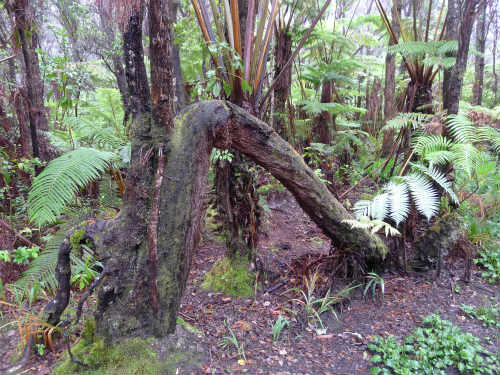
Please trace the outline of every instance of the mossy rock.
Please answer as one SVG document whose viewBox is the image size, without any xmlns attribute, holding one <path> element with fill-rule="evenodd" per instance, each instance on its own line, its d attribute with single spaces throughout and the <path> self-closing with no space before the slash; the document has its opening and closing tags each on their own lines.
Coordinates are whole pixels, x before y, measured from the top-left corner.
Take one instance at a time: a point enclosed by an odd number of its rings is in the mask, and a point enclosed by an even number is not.
<svg viewBox="0 0 500 375">
<path fill-rule="evenodd" d="M 142 338 L 138 337 L 126 338 L 117 343 L 109 345 L 95 336 L 95 322 L 91 318 L 86 324 L 79 342 L 71 348 L 74 358 L 88 365 L 87 369 L 71 361 L 66 353 L 54 368 L 51 374 L 100 374 L 187 374 L 199 372 L 202 365 L 206 360 L 203 356 L 204 351 L 201 347 L 202 343 L 198 341 L 200 337 L 184 327 L 188 323 L 178 325 L 175 334 L 162 338 Z M 194 327 L 190 326 L 195 331 Z"/>
<path fill-rule="evenodd" d="M 224 294 L 247 297 L 253 295 L 254 291 L 253 288 L 255 277 L 255 273 L 249 270 L 249 262 L 247 258 L 242 256 L 237 256 L 233 259 L 225 257 L 217 261 L 212 269 L 205 275 L 205 279 L 201 285 L 203 289 L 218 291 L 224 292 Z"/>
<path fill-rule="evenodd" d="M 441 251 L 441 256 L 444 257 L 448 255 L 455 245 L 461 235 L 462 229 L 461 221 L 456 215 L 448 214 L 436 219 L 419 238 L 415 241 L 415 249 L 421 261 L 425 263 L 433 263 L 437 259 L 440 249 Z"/>
</svg>

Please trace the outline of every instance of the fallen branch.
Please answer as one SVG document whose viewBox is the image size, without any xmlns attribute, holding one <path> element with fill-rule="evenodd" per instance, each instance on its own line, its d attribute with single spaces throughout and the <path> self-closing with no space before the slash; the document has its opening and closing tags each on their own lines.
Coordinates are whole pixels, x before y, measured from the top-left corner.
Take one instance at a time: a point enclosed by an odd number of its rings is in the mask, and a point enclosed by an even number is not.
<svg viewBox="0 0 500 375">
<path fill-rule="evenodd" d="M 40 247 L 31 241 L 17 232 L 14 228 L 7 223 L 4 219 L 0 219 L 0 225 L 14 234 L 16 238 L 20 239 L 22 242 L 31 247 Z"/>
</svg>

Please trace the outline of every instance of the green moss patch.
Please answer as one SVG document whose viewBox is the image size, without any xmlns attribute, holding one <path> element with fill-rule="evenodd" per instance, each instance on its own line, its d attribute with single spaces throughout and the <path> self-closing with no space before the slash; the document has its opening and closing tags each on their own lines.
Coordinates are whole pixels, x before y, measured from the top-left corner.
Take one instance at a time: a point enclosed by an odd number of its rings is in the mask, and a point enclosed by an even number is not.
<svg viewBox="0 0 500 375">
<path fill-rule="evenodd" d="M 186 322 L 183 318 L 179 317 L 177 319 L 177 324 L 183 327 L 184 329 L 193 334 L 195 334 L 199 336 L 203 336 L 204 334 L 201 330 L 194 326 Z"/>
<path fill-rule="evenodd" d="M 154 338 L 127 338 L 114 345 L 109 345 L 95 336 L 95 324 L 94 320 L 88 320 L 78 343 L 71 348 L 74 358 L 88 365 L 87 369 L 71 361 L 67 352 L 53 370 L 52 374 L 121 374 L 175 374 L 177 369 L 186 365 L 189 367 L 196 366 L 197 356 L 187 350 L 183 352 L 180 346 L 176 352 L 171 345 L 163 355 L 158 354 L 162 345 Z"/>
<path fill-rule="evenodd" d="M 245 297 L 253 295 L 253 286 L 255 278 L 255 274 L 249 270 L 249 261 L 244 257 L 238 256 L 233 259 L 225 257 L 216 262 L 213 268 L 205 275 L 205 279 L 202 284 L 202 288 L 217 291 L 221 291 L 226 294 Z"/>
</svg>

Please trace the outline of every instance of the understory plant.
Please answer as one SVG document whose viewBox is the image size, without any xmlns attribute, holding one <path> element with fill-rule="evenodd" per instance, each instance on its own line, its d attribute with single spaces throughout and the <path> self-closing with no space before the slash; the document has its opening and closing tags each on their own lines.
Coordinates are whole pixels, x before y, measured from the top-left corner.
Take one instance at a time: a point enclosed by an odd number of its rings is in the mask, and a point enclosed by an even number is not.
<svg viewBox="0 0 500 375">
<path fill-rule="evenodd" d="M 354 209 L 358 218 L 365 216 L 372 220 L 388 221 L 395 224 L 396 228 L 405 221 L 413 207 L 429 221 L 439 212 L 442 194 L 446 196 L 457 206 L 460 202 L 449 178 L 443 171 L 451 166 L 462 173 L 470 179 L 474 178 L 485 163 L 491 160 L 491 154 L 482 145 L 489 145 L 492 151 L 500 152 L 500 132 L 488 126 L 477 126 L 464 115 L 449 116 L 446 122 L 446 128 L 449 136 L 435 135 L 431 132 L 442 126 L 442 122 L 432 118 L 428 115 L 416 113 L 400 113 L 397 117 L 387 123 L 383 130 L 391 130 L 400 131 L 404 128 L 412 131 L 412 150 L 403 160 L 397 176 L 394 176 L 372 200 L 361 200 L 355 204 Z"/>
<path fill-rule="evenodd" d="M 304 289 L 296 288 L 290 289 L 299 295 L 298 298 L 291 299 L 291 302 L 295 302 L 301 309 L 297 311 L 292 310 L 291 312 L 296 315 L 310 328 L 314 330 L 318 334 L 325 334 L 327 330 L 322 319 L 322 314 L 330 312 L 336 319 L 337 317 L 334 309 L 334 305 L 344 300 L 352 290 L 360 286 L 360 284 L 349 286 L 332 295 L 329 289 L 323 297 L 318 297 L 316 294 L 320 275 L 318 270 L 310 275 L 310 277 L 304 279 L 305 284 Z"/>
<path fill-rule="evenodd" d="M 401 343 L 395 336 L 381 337 L 376 335 L 367 348 L 374 353 L 370 361 L 376 365 L 370 369 L 370 374 L 408 374 L 446 374 L 450 366 L 458 370 L 460 374 L 496 374 L 500 363 L 495 354 L 488 351 L 480 344 L 480 339 L 469 333 L 463 333 L 459 328 L 447 320 L 443 320 L 435 313 L 424 318 L 421 327 L 417 327 L 412 334 L 404 338 Z"/>
</svg>

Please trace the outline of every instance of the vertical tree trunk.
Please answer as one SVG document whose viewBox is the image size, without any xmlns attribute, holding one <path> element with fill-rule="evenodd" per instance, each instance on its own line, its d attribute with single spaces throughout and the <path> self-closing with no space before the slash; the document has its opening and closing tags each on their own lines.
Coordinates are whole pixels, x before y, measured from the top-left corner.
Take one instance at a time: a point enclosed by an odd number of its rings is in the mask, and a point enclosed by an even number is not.
<svg viewBox="0 0 500 375">
<path fill-rule="evenodd" d="M 189 103 L 185 87 L 185 83 L 182 74 L 181 64 L 179 50 L 179 46 L 172 42 L 172 61 L 173 69 L 175 80 L 174 84 L 175 86 L 175 98 L 174 102 L 175 108 L 174 107 L 176 114 Z M 170 24 L 173 25 L 176 20 L 180 4 L 179 0 L 170 0 L 169 3 L 169 10 L 171 19 Z"/>
<path fill-rule="evenodd" d="M 466 69 L 471 35 L 477 6 L 480 0 L 464 0 L 462 6 L 462 13 L 460 10 L 460 2 L 457 0 L 448 0 L 448 14 L 446 30 L 446 36 L 448 40 L 458 40 L 458 49 L 456 55 L 456 62 L 454 66 L 444 71 L 443 80 L 443 108 L 449 114 L 454 114 L 458 113 L 459 103 L 462 87 L 464 74 Z"/>
<path fill-rule="evenodd" d="M 33 157 L 37 157 L 43 160 L 48 160 L 50 156 L 46 142 L 40 142 L 40 138 L 38 134 L 39 130 L 47 131 L 48 127 L 44 103 L 44 96 L 43 83 L 41 79 L 38 57 L 36 51 L 38 47 L 38 37 L 31 18 L 27 13 L 30 9 L 29 0 L 21 0 L 14 3 L 7 3 L 6 8 L 9 13 L 15 19 L 15 26 L 18 42 L 21 46 L 23 61 L 23 71 L 28 103 L 28 111 Z M 29 29 L 29 33 L 25 32 Z"/>
<path fill-rule="evenodd" d="M 487 34 L 486 29 L 486 10 L 487 6 L 486 1 L 481 1 L 476 28 L 476 49 L 481 55 L 475 57 L 475 79 L 473 87 L 473 95 L 472 104 L 480 106 L 482 103 L 483 86 L 484 74 L 485 60 L 484 55 L 485 51 L 486 39 Z"/>
<path fill-rule="evenodd" d="M 330 145 L 332 140 L 332 134 L 330 128 L 333 127 L 333 118 L 332 114 L 328 111 L 323 111 L 316 117 L 315 122 L 313 138 L 319 142 Z M 333 81 L 329 80 L 325 80 L 322 84 L 321 98 L 320 101 L 322 103 L 331 103 L 333 100 L 332 91 L 333 87 Z"/>
<path fill-rule="evenodd" d="M 493 55 L 492 68 L 492 72 L 494 77 L 493 90 L 494 97 L 494 101 L 493 105 L 496 106 L 498 103 L 498 75 L 496 69 L 496 57 L 497 49 L 498 27 L 498 1 L 494 1 L 492 8 L 494 12 L 493 17 L 494 28 L 493 45 L 493 49 L 492 53 Z"/>
<path fill-rule="evenodd" d="M 292 63 L 286 68 L 287 70 L 277 82 L 274 89 L 274 108 L 273 125 L 277 132 L 285 139 L 289 140 L 288 136 L 289 136 L 286 125 L 286 107 L 287 100 L 290 94 L 292 74 Z M 291 35 L 286 28 L 279 28 L 276 32 L 275 63 L 275 78 L 280 74 L 285 64 L 289 59 L 292 53 L 292 42 Z"/>
<path fill-rule="evenodd" d="M 385 63 L 385 75 L 384 98 L 384 123 L 394 118 L 397 112 L 395 97 L 395 55 L 393 54 L 387 53 Z M 400 31 L 398 18 L 401 13 L 401 2 L 398 0 L 393 0 L 393 4 L 391 10 L 392 17 L 391 26 L 394 32 L 396 38 L 399 38 Z M 382 154 L 385 156 L 391 152 L 393 146 L 394 130 L 391 130 L 384 133 L 382 148 Z M 389 38 L 389 46 L 394 44 L 393 38 Z"/>
</svg>

